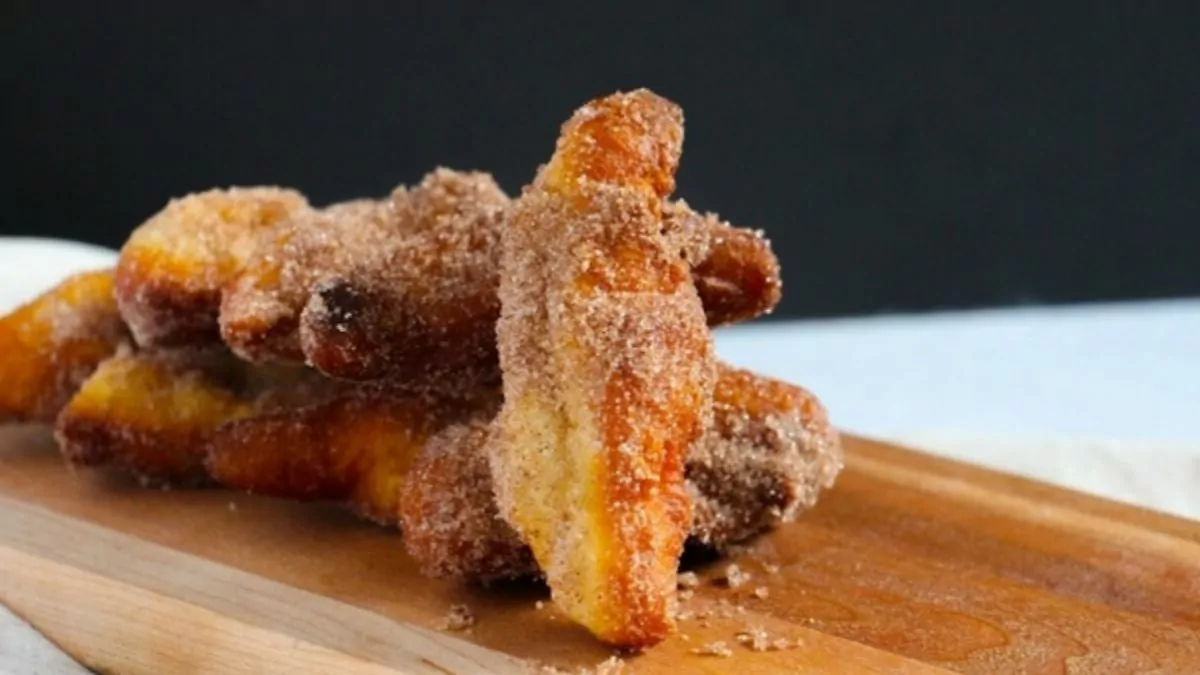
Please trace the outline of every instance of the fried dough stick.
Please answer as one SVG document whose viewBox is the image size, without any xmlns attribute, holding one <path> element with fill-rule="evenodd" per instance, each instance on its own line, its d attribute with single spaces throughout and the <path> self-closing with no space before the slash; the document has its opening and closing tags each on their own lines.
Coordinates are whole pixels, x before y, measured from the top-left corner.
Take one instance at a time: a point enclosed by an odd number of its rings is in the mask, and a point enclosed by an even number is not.
<svg viewBox="0 0 1200 675">
<path fill-rule="evenodd" d="M 51 422 L 81 384 L 97 366 L 129 341 L 129 335 L 119 315 L 113 293 L 113 273 L 109 270 L 80 273 L 70 277 L 52 289 L 0 319 L 0 420 Z"/>
<path fill-rule="evenodd" d="M 86 381 L 58 416 L 55 433 L 62 453 L 70 464 L 84 467 L 115 465 L 129 470 L 146 483 L 184 485 L 207 483 L 202 461 L 208 439 L 214 429 L 237 418 L 253 414 L 255 405 L 243 382 L 246 374 L 240 364 L 229 356 L 141 352 L 116 356 L 104 362 Z"/>
<path fill-rule="evenodd" d="M 307 500 L 332 499 L 347 502 L 363 515 L 384 522 L 397 521 L 399 489 L 411 460 L 433 432 L 492 401 L 493 414 L 498 392 L 483 390 L 469 397 L 443 397 L 336 382 L 305 368 L 251 365 L 224 353 L 173 352 L 123 354 L 103 363 L 59 415 L 56 431 L 63 455 L 75 466 L 115 465 L 128 470 L 149 484 L 193 485 L 214 482 L 271 495 Z"/>
<path fill-rule="evenodd" d="M 711 412 L 714 371 L 713 348 L 704 313 L 687 265 L 664 233 L 663 202 L 672 191 L 683 139 L 682 114 L 678 106 L 645 90 L 595 100 L 577 111 L 564 126 L 553 156 L 518 200 L 502 236 L 501 315 L 497 330 L 505 399 L 500 415 L 497 442 L 490 444 L 490 461 L 500 512 L 529 545 L 562 611 L 607 643 L 629 647 L 651 646 L 673 631 L 676 565 L 693 515 L 684 482 L 684 457 L 705 431 Z"/>
<path fill-rule="evenodd" d="M 327 374 L 346 379 L 369 380 L 393 375 L 407 382 L 435 382 L 444 389 L 498 379 L 493 330 L 500 309 L 497 297 L 499 231 L 510 201 L 489 175 L 438 169 L 412 189 L 398 188 L 389 199 L 327 209 L 314 219 L 295 219 L 263 238 L 241 278 L 226 294 L 221 310 L 222 336 L 242 357 L 255 361 L 304 359 Z M 328 279 L 344 276 L 380 278 L 382 283 L 356 295 L 329 287 Z M 369 333 L 355 332 L 353 327 L 364 323 L 372 327 Z M 309 330 L 317 324 L 324 332 Z"/>
<path fill-rule="evenodd" d="M 715 392 L 713 432 L 689 456 L 685 470 L 695 510 L 689 536 L 699 544 L 720 548 L 794 519 L 798 512 L 813 506 L 821 489 L 830 487 L 842 465 L 842 450 L 837 432 L 830 426 L 825 410 L 814 396 L 802 388 L 720 364 Z M 498 513 L 485 446 L 489 438 L 488 420 L 479 417 L 436 434 L 415 460 L 402 492 L 400 516 L 406 549 L 430 576 L 480 581 L 537 575 L 538 568 L 529 549 Z"/>
<path fill-rule="evenodd" d="M 320 405 L 281 410 L 268 414 L 239 420 L 215 430 L 209 442 L 206 466 L 213 479 L 225 486 L 274 497 L 342 502 L 361 515 L 381 524 L 398 523 L 400 491 L 407 479 L 411 462 L 442 430 L 467 420 L 495 416 L 500 392 L 486 387 L 467 395 L 447 397 L 369 388 L 348 391 Z"/>
<path fill-rule="evenodd" d="M 240 274 L 254 247 L 260 230 L 272 228 L 292 215 L 309 211 L 306 199 L 296 191 L 267 187 L 207 191 L 175 199 L 134 231 L 120 252 L 115 278 L 117 303 L 138 345 L 148 347 L 210 346 L 219 340 L 218 312 L 222 290 Z"/>
</svg>

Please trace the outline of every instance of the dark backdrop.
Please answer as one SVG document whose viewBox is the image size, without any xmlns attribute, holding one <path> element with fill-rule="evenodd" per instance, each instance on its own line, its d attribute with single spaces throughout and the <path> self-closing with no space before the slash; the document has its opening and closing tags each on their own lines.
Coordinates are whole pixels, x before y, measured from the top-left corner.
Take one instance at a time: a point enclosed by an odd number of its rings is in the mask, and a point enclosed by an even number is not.
<svg viewBox="0 0 1200 675">
<path fill-rule="evenodd" d="M 511 3 L 60 3 L 5 4 L 3 21 L 4 129 L 3 234 L 67 236 L 113 246 L 172 195 L 227 184 L 276 183 L 299 187 L 317 203 L 382 193 L 439 165 L 490 170 L 515 193 L 551 151 L 558 125 L 584 100 L 620 88 L 648 86 L 684 105 L 689 126 L 679 193 L 695 205 L 769 232 L 785 265 L 785 315 L 810 315 L 1199 294 L 1195 261 L 1200 245 L 1200 3 L 1128 3 L 1124 10 L 1100 9 L 1109 3 L 1035 5 L 952 3 L 831 3 L 739 2 L 711 12 L 694 2 L 668 9 L 646 2 L 526 9 Z"/>
</svg>

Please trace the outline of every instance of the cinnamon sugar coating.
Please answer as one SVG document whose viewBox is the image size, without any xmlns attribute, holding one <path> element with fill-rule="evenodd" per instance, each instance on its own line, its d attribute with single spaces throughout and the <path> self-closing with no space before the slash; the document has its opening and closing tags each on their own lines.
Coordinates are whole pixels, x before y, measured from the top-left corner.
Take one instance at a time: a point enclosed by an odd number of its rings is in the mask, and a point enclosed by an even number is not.
<svg viewBox="0 0 1200 675">
<path fill-rule="evenodd" d="M 465 386 L 499 379 L 494 327 L 499 314 L 499 239 L 513 204 L 488 174 L 438 168 L 412 188 L 399 187 L 387 198 L 355 200 L 316 209 L 297 192 L 275 188 L 233 188 L 190 195 L 173 201 L 134 232 L 123 249 L 117 271 L 117 294 L 121 311 L 142 347 L 213 346 L 220 339 L 242 358 L 256 362 L 305 362 L 332 376 L 352 380 L 458 381 Z M 692 211 L 685 203 L 664 203 L 663 228 L 690 265 L 711 326 L 742 321 L 770 311 L 779 300 L 778 261 L 761 235 Z"/>
<path fill-rule="evenodd" d="M 416 378 L 444 377 L 453 372 L 465 381 L 494 379 L 498 368 L 493 326 L 500 310 L 496 295 L 500 251 L 496 241 L 508 215 L 473 223 L 475 235 L 483 244 L 440 251 L 442 265 L 458 272 L 434 269 L 419 261 L 428 258 L 423 247 L 411 245 L 389 259 L 379 256 L 361 256 L 362 262 L 351 270 L 335 273 L 316 286 L 300 325 L 308 362 L 331 376 L 359 380 L 393 377 Z M 667 203 L 664 208 L 664 225 L 669 237 L 690 265 L 710 326 L 741 322 L 769 312 L 780 300 L 779 263 L 761 233 L 730 225 L 711 214 L 698 214 L 683 202 Z M 440 287 L 440 291 L 427 293 L 442 300 L 419 305 L 410 298 L 412 288 Z M 447 326 L 427 340 L 422 326 Z M 422 372 L 431 364 L 438 364 L 442 373 Z"/>
<path fill-rule="evenodd" d="M 690 263 L 693 280 L 703 304 L 709 325 L 714 327 L 746 321 L 771 312 L 783 296 L 779 264 L 769 242 L 762 232 L 733 226 L 711 213 L 701 214 L 694 211 L 683 201 L 665 203 L 664 214 L 668 235 L 676 238 L 685 258 Z"/>
<path fill-rule="evenodd" d="M 686 466 L 687 486 L 694 503 L 690 536 L 696 543 L 717 548 L 733 544 L 794 519 L 797 514 L 813 505 L 820 490 L 830 486 L 842 463 L 842 449 L 836 432 L 830 427 L 822 405 L 804 389 L 718 363 L 712 432 L 689 455 Z M 449 430 L 417 456 L 403 490 L 400 513 L 406 548 L 429 575 L 476 581 L 533 576 L 540 573 L 528 547 L 498 513 L 487 455 L 488 425 L 482 416 Z"/>
<path fill-rule="evenodd" d="M 312 286 L 300 317 L 299 336 L 306 360 L 320 371 L 339 378 L 369 380 L 390 377 L 409 381 L 456 381 L 466 385 L 498 379 L 493 330 L 498 316 L 499 236 L 510 201 L 488 174 L 454 172 L 442 169 L 434 172 L 412 190 L 399 189 L 393 194 L 385 221 L 388 233 L 381 242 L 342 238 L 339 244 L 353 264 L 325 269 L 322 281 Z"/>
<path fill-rule="evenodd" d="M 0 420 L 51 422 L 83 382 L 101 362 L 129 343 L 129 334 L 119 315 L 113 293 L 113 275 L 111 269 L 76 274 L 0 319 Z"/>
<path fill-rule="evenodd" d="M 831 486 L 842 467 L 843 455 L 838 432 L 830 425 L 826 411 L 818 399 L 804 388 L 721 364 L 714 393 L 714 426 L 707 440 L 695 447 L 687 467 L 688 483 L 696 505 L 692 536 L 701 543 L 717 546 L 744 538 L 793 519 L 797 513 L 814 505 L 821 490 Z"/>
<path fill-rule="evenodd" d="M 116 298 L 122 315 L 138 344 L 147 347 L 209 346 L 219 340 L 217 320 L 223 289 L 243 270 L 261 231 L 274 228 L 294 214 L 310 209 L 304 197 L 295 191 L 272 187 L 236 188 L 212 190 L 171 200 L 166 207 L 137 228 L 121 250 L 115 275 Z"/>
<path fill-rule="evenodd" d="M 674 629 L 673 610 L 676 565 L 691 521 L 691 503 L 684 485 L 684 458 L 709 422 L 714 372 L 712 341 L 687 265 L 664 230 L 663 202 L 672 190 L 683 139 L 682 114 L 676 105 L 646 90 L 599 99 L 579 109 L 564 126 L 553 157 L 518 200 L 502 236 L 501 317 L 497 329 L 505 399 L 489 458 L 500 512 L 529 545 L 562 611 L 608 643 L 631 647 L 652 645 Z"/>
</svg>

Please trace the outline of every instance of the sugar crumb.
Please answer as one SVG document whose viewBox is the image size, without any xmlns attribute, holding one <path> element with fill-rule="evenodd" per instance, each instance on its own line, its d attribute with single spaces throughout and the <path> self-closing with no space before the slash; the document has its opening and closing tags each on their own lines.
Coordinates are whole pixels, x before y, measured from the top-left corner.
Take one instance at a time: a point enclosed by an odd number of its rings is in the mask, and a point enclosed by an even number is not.
<svg viewBox="0 0 1200 675">
<path fill-rule="evenodd" d="M 440 626 L 441 630 L 458 631 L 462 631 L 471 628 L 475 623 L 475 618 L 468 607 L 462 604 L 451 605 L 448 614 L 444 618 Z"/>
<path fill-rule="evenodd" d="M 764 586 L 758 586 L 753 592 L 753 596 L 759 599 L 765 599 L 769 597 L 769 589 Z"/>
<path fill-rule="evenodd" d="M 698 576 L 693 572 L 689 572 L 678 573 L 677 580 L 677 587 L 684 589 L 694 589 L 698 587 L 700 583 Z"/>
<path fill-rule="evenodd" d="M 773 639 L 766 630 L 760 627 L 753 627 L 735 634 L 736 642 L 755 652 L 780 651 L 788 650 L 798 646 L 799 642 L 780 637 Z"/>
<path fill-rule="evenodd" d="M 686 601 L 692 599 L 694 595 L 694 591 L 690 589 L 681 589 L 677 595 L 679 600 Z"/>
<path fill-rule="evenodd" d="M 781 568 L 778 564 L 770 563 L 762 563 L 762 568 L 766 573 L 774 575 L 779 573 Z"/>
<path fill-rule="evenodd" d="M 554 666 L 528 662 L 527 673 L 539 675 L 619 675 L 625 671 L 625 662 L 619 657 L 614 655 L 593 667 L 582 667 L 571 670 L 565 670 Z"/>
<path fill-rule="evenodd" d="M 707 656 L 723 658 L 731 657 L 733 653 L 727 643 L 723 641 L 716 641 L 691 650 L 690 653 L 701 656 Z"/>
<path fill-rule="evenodd" d="M 737 589 L 749 582 L 752 577 L 750 573 L 744 571 L 736 564 L 731 563 L 725 569 L 725 582 L 728 587 L 732 589 Z"/>
</svg>

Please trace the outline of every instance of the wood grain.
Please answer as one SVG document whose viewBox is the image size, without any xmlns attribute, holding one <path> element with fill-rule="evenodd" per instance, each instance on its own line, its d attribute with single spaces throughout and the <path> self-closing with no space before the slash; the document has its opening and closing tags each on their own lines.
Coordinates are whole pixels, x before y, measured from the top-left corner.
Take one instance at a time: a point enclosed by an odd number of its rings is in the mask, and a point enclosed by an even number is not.
<svg viewBox="0 0 1200 675">
<path fill-rule="evenodd" d="M 628 672 L 1005 673 L 1200 673 L 1200 524 L 869 441 L 849 438 L 847 471 L 816 509 L 798 521 L 726 557 L 692 556 L 690 562 L 705 581 L 687 608 L 714 616 L 682 621 L 680 635 L 640 656 L 623 656 Z M 555 613 L 538 585 L 509 585 L 483 590 L 423 579 L 403 552 L 397 533 L 359 522 L 331 507 L 292 504 L 218 491 L 147 491 L 118 475 L 68 472 L 45 431 L 31 427 L 0 428 L 0 599 L 85 663 L 118 673 L 268 672 L 437 673 L 522 672 L 533 662 L 569 669 L 594 666 L 612 654 Z M 736 644 L 734 634 L 752 625 L 802 643 L 798 649 L 758 654 Z M 468 604 L 478 621 L 469 634 L 436 630 L 451 604 Z M 735 591 L 715 583 L 731 561 L 752 574 L 751 582 Z M 731 644 L 731 658 L 701 657 L 691 650 L 718 640 Z"/>
</svg>

